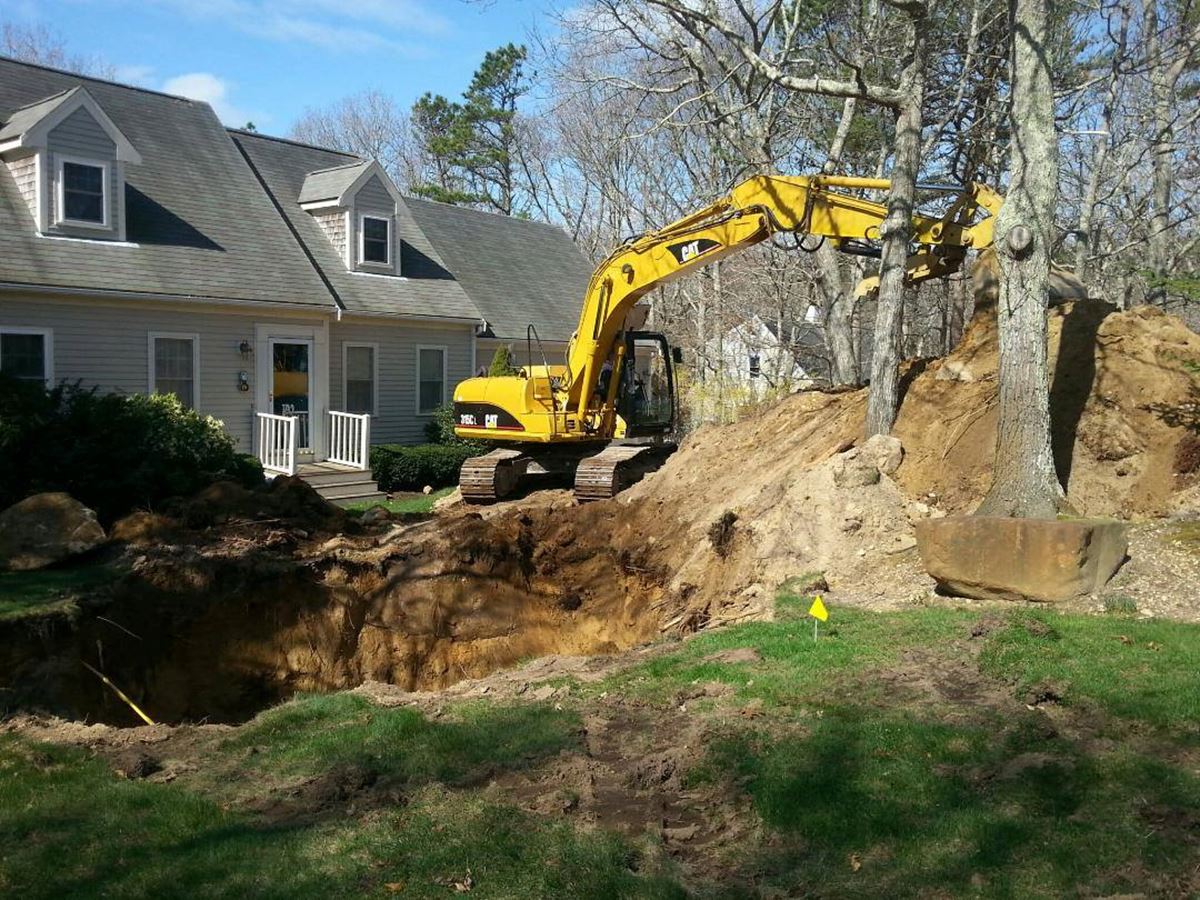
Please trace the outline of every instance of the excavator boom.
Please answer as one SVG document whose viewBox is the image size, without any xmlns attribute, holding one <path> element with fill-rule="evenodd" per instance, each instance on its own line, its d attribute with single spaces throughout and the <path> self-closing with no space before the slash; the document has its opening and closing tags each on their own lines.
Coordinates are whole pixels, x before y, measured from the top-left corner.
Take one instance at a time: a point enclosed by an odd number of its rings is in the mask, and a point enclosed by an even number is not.
<svg viewBox="0 0 1200 900">
<path fill-rule="evenodd" d="M 467 462 L 463 471 L 464 494 L 492 500 L 496 485 L 514 483 L 531 463 L 519 446 L 600 444 L 630 432 L 629 404 L 622 412 L 622 390 L 628 390 L 638 350 L 626 333 L 626 317 L 640 298 L 669 281 L 782 233 L 818 237 L 847 252 L 863 252 L 879 241 L 888 208 L 847 191 L 888 190 L 889 180 L 827 175 L 805 176 L 754 176 L 736 185 L 727 196 L 658 230 L 631 238 L 612 252 L 594 271 L 563 366 L 528 366 L 520 375 L 466 380 L 455 391 L 456 432 L 460 437 L 491 439 L 518 446 Z M 987 186 L 972 184 L 966 187 L 924 186 L 955 197 L 941 215 L 914 214 L 907 277 L 913 283 L 950 274 L 960 268 L 968 249 L 991 246 L 994 220 L 1002 199 Z M 867 278 L 858 288 L 861 297 L 877 290 L 878 278 Z M 626 466 L 632 455 L 614 451 L 608 456 Z M 674 417 L 659 429 L 667 432 Z M 657 336 L 638 333 L 644 341 Z M 505 478 L 495 473 L 507 467 Z M 621 480 L 613 476 L 614 491 Z"/>
</svg>

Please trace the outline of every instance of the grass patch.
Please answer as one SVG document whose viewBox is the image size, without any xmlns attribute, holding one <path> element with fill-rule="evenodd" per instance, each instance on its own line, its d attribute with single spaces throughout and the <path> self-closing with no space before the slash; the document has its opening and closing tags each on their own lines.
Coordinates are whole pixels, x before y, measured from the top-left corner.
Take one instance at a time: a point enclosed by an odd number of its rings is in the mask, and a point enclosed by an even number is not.
<svg viewBox="0 0 1200 900">
<path fill-rule="evenodd" d="M 996 721 L 987 727 L 947 723 L 930 716 L 840 706 L 828 711 L 803 737 L 736 735 L 715 748 L 710 764 L 742 780 L 765 827 L 776 836 L 752 863 L 772 884 L 790 894 L 832 896 L 950 896 L 1051 897 L 1119 893 L 1147 889 L 1146 873 L 1182 872 L 1194 861 L 1194 849 L 1167 828 L 1154 826 L 1160 816 L 1184 815 L 1200 801 L 1200 778 L 1126 750 L 1095 758 L 1029 724 Z"/>
<path fill-rule="evenodd" d="M 61 608 L 80 595 L 114 581 L 124 573 L 123 568 L 110 564 L 94 564 L 78 567 L 16 572 L 0 572 L 0 620 L 16 618 L 32 614 L 40 614 Z"/>
<path fill-rule="evenodd" d="M 382 506 L 391 513 L 397 515 L 426 514 L 432 512 L 433 505 L 438 500 L 450 494 L 455 488 L 446 486 L 428 495 L 421 495 L 394 500 L 368 501 L 352 504 L 346 507 L 347 511 L 361 513 L 377 506 Z"/>
<path fill-rule="evenodd" d="M 819 638 L 814 642 L 811 620 L 807 615 L 811 597 L 782 594 L 777 601 L 776 621 L 750 623 L 709 632 L 688 641 L 678 652 L 638 665 L 598 684 L 582 687 L 587 693 L 618 692 L 660 702 L 689 684 L 718 681 L 731 685 L 740 700 L 760 699 L 766 707 L 790 713 L 802 712 L 805 704 L 823 702 L 837 694 L 838 685 L 869 669 L 893 662 L 907 649 L 944 643 L 965 633 L 973 615 L 963 611 L 940 609 L 885 614 L 832 606 L 829 623 L 822 623 Z M 728 662 L 708 657 L 739 648 L 754 648 L 762 658 L 756 662 Z"/>
<path fill-rule="evenodd" d="M 579 719 L 577 712 L 540 705 L 501 707 L 480 703 L 457 706 L 452 714 L 433 721 L 411 707 L 381 708 L 362 697 L 346 693 L 301 698 L 264 713 L 221 744 L 221 751 L 234 756 L 253 747 L 256 751 L 241 763 L 245 770 L 279 779 L 305 778 L 351 764 L 381 775 L 411 783 L 469 783 L 497 769 L 520 767 L 578 745 Z"/>
<path fill-rule="evenodd" d="M 991 637 L 979 660 L 983 672 L 1014 682 L 1018 693 L 1045 682 L 1057 684 L 1065 703 L 1091 702 L 1116 718 L 1140 721 L 1195 739 L 1200 724 L 1200 626 L 1159 620 L 1134 621 L 1100 617 L 1023 612 L 1011 614 L 1008 625 Z"/>
<path fill-rule="evenodd" d="M 1138 609 L 1137 604 L 1135 599 L 1125 594 L 1109 594 L 1104 596 L 1103 601 L 1105 612 L 1114 615 L 1132 615 L 1136 613 Z"/>
<path fill-rule="evenodd" d="M 677 692 L 697 682 L 725 681 L 733 693 L 688 704 L 688 715 L 704 719 L 699 762 L 682 776 L 707 818 L 751 816 L 709 884 L 692 877 L 697 896 L 944 896 L 1046 897 L 1132 893 L 1179 897 L 1194 894 L 1200 781 L 1194 765 L 1200 715 L 1200 626 L 1019 609 L 981 622 L 978 612 L 931 607 L 883 614 L 834 607 L 818 641 L 813 642 L 806 597 L 782 595 L 774 622 L 744 624 L 699 635 L 670 652 L 597 683 L 577 684 L 563 706 L 483 700 L 449 705 L 434 718 L 408 707 L 382 708 L 357 695 L 309 696 L 281 706 L 218 738 L 200 752 L 200 768 L 167 785 L 118 780 L 97 757 L 0 735 L 0 890 L 39 898 L 64 895 L 240 897 L 451 896 L 469 875 L 474 897 L 672 897 L 685 895 L 664 853 L 556 816 L 535 816 L 510 807 L 490 784 L 506 771 L 547 766 L 546 792 L 559 790 L 554 759 L 584 750 L 583 716 L 619 716 L 633 706 L 660 746 L 678 729 Z M 303 820 L 266 821 L 256 801 L 299 796 L 322 776 L 351 768 L 368 770 L 389 792 L 383 806 L 337 796 Z M 951 676 L 962 666 L 965 693 L 895 689 L 886 677 L 899 664 L 905 679 L 927 661 Z M 1065 710 L 1028 709 L 1021 697 L 1046 681 L 1056 684 Z M 763 712 L 743 717 L 736 711 L 753 699 Z M 629 746 L 629 776 L 645 761 Z M 741 663 L 713 655 L 748 648 Z M 671 855 L 696 849 L 667 842 Z"/>
<path fill-rule="evenodd" d="M 640 859 L 632 846 L 609 834 L 577 832 L 568 825 L 546 822 L 486 799 L 433 786 L 416 791 L 405 806 L 367 815 L 341 814 L 305 827 L 266 827 L 242 813 L 177 786 L 125 781 L 114 777 L 102 762 L 76 750 L 29 744 L 0 735 L 0 891 L 34 899 L 69 896 L 322 898 L 398 895 L 418 898 L 455 896 L 454 883 L 470 875 L 474 897 L 679 897 L 683 892 L 665 875 L 633 872 Z"/>
</svg>

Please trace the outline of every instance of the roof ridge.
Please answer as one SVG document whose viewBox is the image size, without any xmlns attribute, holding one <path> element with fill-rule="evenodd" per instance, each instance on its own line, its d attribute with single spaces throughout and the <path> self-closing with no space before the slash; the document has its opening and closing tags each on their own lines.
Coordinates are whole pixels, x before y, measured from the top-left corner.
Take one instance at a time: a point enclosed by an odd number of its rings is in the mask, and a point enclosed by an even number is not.
<svg viewBox="0 0 1200 900">
<path fill-rule="evenodd" d="M 311 171 L 305 174 L 311 175 L 336 171 L 342 169 L 348 169 L 370 164 L 374 161 L 358 158 L 356 161 L 347 163 L 341 165 L 328 167 Z"/>
<path fill-rule="evenodd" d="M 318 150 L 352 158 L 357 161 L 329 168 L 339 168 L 369 161 L 353 153 L 294 139 L 265 134 L 240 128 L 226 126 L 225 131 L 232 133 L 302 147 Z"/>
<path fill-rule="evenodd" d="M 0 54 L 0 61 L 7 62 L 29 68 L 56 73 L 78 79 L 171 99 L 191 104 L 204 101 L 196 101 L 190 98 L 153 89 L 125 83 L 110 79 L 84 74 L 70 70 L 28 61 L 5 55 Z M 72 89 L 68 88 L 59 93 L 64 93 Z"/>
<path fill-rule="evenodd" d="M 549 228 L 566 233 L 564 226 L 544 221 L 539 219 L 527 218 L 479 209 L 427 198 L 404 194 L 403 197 L 405 201 L 412 201 L 445 207 L 458 211 L 484 216 L 489 216 L 509 221 Z"/>
</svg>

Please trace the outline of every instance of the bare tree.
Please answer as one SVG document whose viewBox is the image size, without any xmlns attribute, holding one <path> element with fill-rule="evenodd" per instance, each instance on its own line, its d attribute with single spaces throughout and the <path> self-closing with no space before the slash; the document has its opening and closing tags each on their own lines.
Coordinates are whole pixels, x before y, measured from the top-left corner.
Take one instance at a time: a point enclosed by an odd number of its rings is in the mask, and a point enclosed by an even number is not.
<svg viewBox="0 0 1200 900">
<path fill-rule="evenodd" d="M 404 191 L 418 178 L 422 164 L 417 145 L 412 135 L 407 115 L 393 98 L 379 91 L 372 90 L 349 96 L 326 107 L 307 109 L 289 132 L 293 138 L 316 145 L 338 149 L 378 161 Z"/>
<path fill-rule="evenodd" d="M 1053 517 L 1065 503 L 1064 491 L 1058 481 L 1052 452 L 1047 374 L 1047 319 L 1050 257 L 1055 235 L 1055 216 L 1058 197 L 1058 158 L 1050 45 L 1050 0 L 1010 0 L 1010 24 L 1013 35 L 1011 66 L 1012 93 L 1009 191 L 996 223 L 996 247 L 1002 275 L 997 310 L 999 321 L 999 417 L 992 486 L 979 508 L 979 514 L 1028 517 Z"/>
<path fill-rule="evenodd" d="M 64 39 L 56 32 L 43 25 L 26 25 L 7 22 L 0 25 L 0 55 L 8 56 L 18 60 L 110 80 L 115 77 L 115 67 L 96 54 L 78 54 L 70 52 Z"/>
</svg>

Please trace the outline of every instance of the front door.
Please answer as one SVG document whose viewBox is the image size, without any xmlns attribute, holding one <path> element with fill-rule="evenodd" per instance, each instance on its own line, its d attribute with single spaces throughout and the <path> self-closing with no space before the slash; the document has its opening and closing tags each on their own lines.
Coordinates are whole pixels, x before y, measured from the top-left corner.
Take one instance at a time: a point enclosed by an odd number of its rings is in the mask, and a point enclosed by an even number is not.
<svg viewBox="0 0 1200 900">
<path fill-rule="evenodd" d="M 295 416 L 297 420 L 297 451 L 311 455 L 312 450 L 312 426 L 311 417 L 313 341 L 290 339 L 271 339 L 272 375 L 270 400 L 271 410 L 276 415 Z"/>
</svg>

